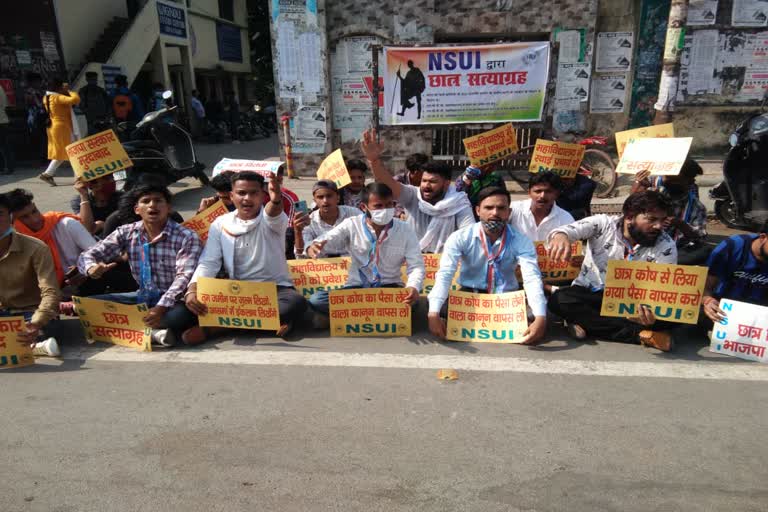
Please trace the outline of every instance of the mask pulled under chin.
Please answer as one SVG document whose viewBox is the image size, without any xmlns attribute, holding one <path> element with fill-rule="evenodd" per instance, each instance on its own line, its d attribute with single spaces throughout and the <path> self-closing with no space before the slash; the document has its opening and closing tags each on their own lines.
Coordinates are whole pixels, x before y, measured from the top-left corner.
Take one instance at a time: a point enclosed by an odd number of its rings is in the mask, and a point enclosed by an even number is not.
<svg viewBox="0 0 768 512">
<path fill-rule="evenodd" d="M 500 232 L 504 227 L 506 223 L 503 221 L 493 220 L 488 221 L 483 221 L 482 224 L 483 228 L 487 231 L 494 233 Z"/>
<path fill-rule="evenodd" d="M 394 216 L 395 210 L 394 208 L 385 208 L 387 209 L 375 210 L 369 210 L 369 216 L 374 224 L 381 226 L 385 226 L 391 222 Z"/>
</svg>

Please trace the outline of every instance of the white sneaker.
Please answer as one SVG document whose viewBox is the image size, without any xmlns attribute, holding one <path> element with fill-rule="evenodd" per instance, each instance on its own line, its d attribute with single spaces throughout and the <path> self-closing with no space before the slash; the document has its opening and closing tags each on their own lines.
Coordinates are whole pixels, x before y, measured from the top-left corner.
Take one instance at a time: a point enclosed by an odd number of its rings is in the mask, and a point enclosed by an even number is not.
<svg viewBox="0 0 768 512">
<path fill-rule="evenodd" d="M 32 348 L 32 352 L 34 356 L 40 356 L 59 357 L 61 353 L 60 349 L 57 342 L 55 338 L 51 337 L 41 342 L 35 343 Z"/>
<path fill-rule="evenodd" d="M 173 333 L 170 329 L 153 329 L 150 336 L 152 343 L 160 345 L 166 347 L 173 347 L 176 343 L 175 337 Z"/>
</svg>

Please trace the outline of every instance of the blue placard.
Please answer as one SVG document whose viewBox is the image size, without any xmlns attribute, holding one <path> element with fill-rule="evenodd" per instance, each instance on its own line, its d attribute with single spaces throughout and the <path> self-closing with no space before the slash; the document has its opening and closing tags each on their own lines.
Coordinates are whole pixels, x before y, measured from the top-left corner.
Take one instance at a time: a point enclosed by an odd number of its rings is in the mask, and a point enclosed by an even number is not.
<svg viewBox="0 0 768 512">
<path fill-rule="evenodd" d="M 241 34 L 240 28 L 232 25 L 217 22 L 217 37 L 219 60 L 230 62 L 243 62 L 242 51 Z"/>
<path fill-rule="evenodd" d="M 184 9 L 175 7 L 157 1 L 157 6 L 159 22 L 159 29 L 161 34 L 186 39 L 187 35 L 186 19 Z"/>
</svg>

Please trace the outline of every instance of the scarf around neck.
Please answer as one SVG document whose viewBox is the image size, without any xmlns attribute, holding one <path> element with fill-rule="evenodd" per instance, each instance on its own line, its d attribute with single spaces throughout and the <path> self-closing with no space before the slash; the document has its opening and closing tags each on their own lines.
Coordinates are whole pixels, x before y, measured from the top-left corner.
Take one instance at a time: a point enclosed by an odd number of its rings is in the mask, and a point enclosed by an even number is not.
<svg viewBox="0 0 768 512">
<path fill-rule="evenodd" d="M 14 226 L 17 232 L 38 239 L 48 246 L 52 256 L 57 278 L 60 284 L 64 282 L 65 271 L 62 266 L 61 258 L 58 246 L 53 235 L 53 231 L 60 221 L 65 218 L 72 218 L 80 221 L 79 217 L 75 215 L 63 212 L 47 212 L 43 214 L 44 224 L 42 228 L 38 231 L 33 231 L 19 220 L 14 221 Z"/>
<path fill-rule="evenodd" d="M 467 208 L 471 210 L 471 205 L 465 192 L 458 192 L 452 184 L 442 199 L 433 205 L 422 198 L 420 189 L 418 189 L 417 195 L 419 202 L 419 211 L 431 217 L 429 224 L 420 241 L 420 245 L 422 252 L 432 249 L 436 252 L 440 251 L 447 238 L 455 229 L 455 215 Z"/>
</svg>

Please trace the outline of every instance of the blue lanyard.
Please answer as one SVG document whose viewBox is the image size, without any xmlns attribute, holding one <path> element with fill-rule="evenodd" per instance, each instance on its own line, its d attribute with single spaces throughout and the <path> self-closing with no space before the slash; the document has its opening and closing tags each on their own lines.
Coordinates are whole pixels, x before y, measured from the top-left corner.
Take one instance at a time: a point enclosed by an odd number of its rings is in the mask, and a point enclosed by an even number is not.
<svg viewBox="0 0 768 512">
<path fill-rule="evenodd" d="M 393 224 L 393 220 L 386 226 L 378 238 L 374 234 L 367 225 L 365 215 L 359 217 L 365 234 L 368 241 L 372 244 L 368 254 L 368 262 L 357 270 L 363 287 L 370 287 L 375 288 L 381 286 L 381 277 L 378 266 L 380 245 L 387 239 L 389 230 Z M 363 269 L 369 269 L 373 279 L 369 279 Z"/>
</svg>

